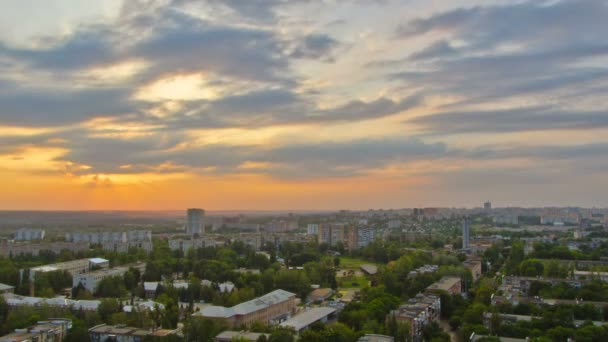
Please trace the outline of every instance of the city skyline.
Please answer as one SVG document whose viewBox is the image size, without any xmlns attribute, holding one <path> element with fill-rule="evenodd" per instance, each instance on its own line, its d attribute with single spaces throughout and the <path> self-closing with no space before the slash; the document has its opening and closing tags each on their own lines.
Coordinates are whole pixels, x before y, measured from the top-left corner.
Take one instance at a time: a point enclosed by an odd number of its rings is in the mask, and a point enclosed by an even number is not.
<svg viewBox="0 0 608 342">
<path fill-rule="evenodd" d="M 608 89 L 608 39 L 608 4 L 604 1 L 446 1 L 352 0 L 340 2 L 299 0 L 201 1 L 175 0 L 81 2 L 76 0 L 46 1 L 0 0 L 0 147 L 0 210 L 179 210 L 198 207 L 208 210 L 317 210 L 434 207 L 480 207 L 488 199 L 496 207 L 516 206 L 527 207 L 563 206 L 608 207 L 608 103 L 604 95 Z"/>
</svg>

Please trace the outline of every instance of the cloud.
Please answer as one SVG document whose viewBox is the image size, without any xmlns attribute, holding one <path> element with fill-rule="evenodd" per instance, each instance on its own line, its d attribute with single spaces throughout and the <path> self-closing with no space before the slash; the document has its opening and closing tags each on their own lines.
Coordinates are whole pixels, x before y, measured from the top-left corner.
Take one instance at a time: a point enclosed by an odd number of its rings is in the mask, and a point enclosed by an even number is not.
<svg viewBox="0 0 608 342">
<path fill-rule="evenodd" d="M 608 111 L 570 111 L 558 110 L 548 107 L 532 107 L 501 110 L 485 111 L 443 112 L 413 118 L 407 122 L 418 125 L 424 130 L 436 134 L 488 133 L 534 131 L 538 130 L 589 129 L 608 127 Z"/>
<path fill-rule="evenodd" d="M 377 119 L 403 112 L 422 105 L 425 96 L 419 93 L 406 97 L 397 101 L 383 97 L 367 102 L 359 100 L 353 100 L 333 108 L 320 109 L 314 101 L 301 95 L 285 90 L 268 89 L 239 95 L 225 97 L 214 101 L 205 101 L 193 103 L 191 107 L 183 111 L 183 115 L 175 115 L 167 121 L 170 127 L 179 128 L 189 127 L 194 128 L 258 127 L 278 125 L 311 124 L 349 122 Z"/>
<path fill-rule="evenodd" d="M 92 167 L 81 171 L 87 174 L 159 172 L 159 165 L 173 165 L 172 172 L 185 172 L 204 173 L 211 169 L 220 174 L 251 172 L 269 174 L 276 177 L 297 177 L 304 178 L 328 176 L 348 176 L 367 173 L 371 170 L 379 169 L 391 163 L 439 157 L 446 153 L 446 146 L 440 143 L 428 144 L 416 139 L 383 139 L 379 140 L 363 139 L 344 142 L 326 142 L 303 144 L 291 144 L 276 146 L 241 145 L 237 146 L 218 144 L 180 148 L 179 144 L 184 142 L 180 137 L 163 135 L 160 140 L 158 136 L 120 140 L 108 138 L 73 138 L 68 144 L 70 152 L 60 158 L 60 160 Z M 272 168 L 244 169 L 239 167 L 247 163 L 262 165 L 272 165 Z M 121 167 L 130 164 L 129 168 Z"/>
<path fill-rule="evenodd" d="M 335 49 L 340 45 L 338 41 L 326 34 L 309 34 L 303 38 L 292 54 L 292 57 L 297 58 L 303 58 L 318 59 L 328 61 L 333 61 L 334 57 L 332 55 Z"/>
<path fill-rule="evenodd" d="M 41 127 L 58 126 L 76 124 L 91 118 L 103 116 L 119 116 L 131 113 L 137 110 L 136 104 L 129 99 L 129 89 L 119 88 L 99 89 L 75 89 L 71 90 L 57 89 L 46 89 L 18 88 L 0 93 L 0 124 L 7 125 Z"/>
</svg>

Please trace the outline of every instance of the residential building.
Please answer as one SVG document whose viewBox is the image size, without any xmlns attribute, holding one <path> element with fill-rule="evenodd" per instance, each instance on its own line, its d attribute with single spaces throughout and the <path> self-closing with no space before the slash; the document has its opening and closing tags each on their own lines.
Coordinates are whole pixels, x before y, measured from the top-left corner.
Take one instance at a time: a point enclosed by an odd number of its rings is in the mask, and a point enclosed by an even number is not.
<svg viewBox="0 0 608 342">
<path fill-rule="evenodd" d="M 578 225 L 580 221 L 580 217 L 579 213 L 560 209 L 550 208 L 543 211 L 540 217 L 541 218 L 540 223 L 543 225 L 552 225 L 556 226 L 563 225 Z"/>
<path fill-rule="evenodd" d="M 461 294 L 462 290 L 462 283 L 461 278 L 457 277 L 442 277 L 440 280 L 428 286 L 425 291 L 427 293 L 436 293 L 445 291 L 449 294 Z"/>
<path fill-rule="evenodd" d="M 141 342 L 156 337 L 160 338 L 173 335 L 179 335 L 181 334 L 180 330 L 169 330 L 167 329 L 151 330 L 126 326 L 122 325 L 109 326 L 105 324 L 102 324 L 89 329 L 89 334 L 91 342 L 119 341 L 120 342 Z"/>
<path fill-rule="evenodd" d="M 484 210 L 488 211 L 492 209 L 492 203 L 490 201 L 486 201 L 485 203 L 484 201 Z"/>
<path fill-rule="evenodd" d="M 296 306 L 295 301 L 296 294 L 281 290 L 276 290 L 265 295 L 229 308 L 218 306 L 209 306 L 194 314 L 193 316 L 216 320 L 221 322 L 231 327 L 241 326 L 245 326 L 257 321 L 267 324 L 273 324 L 278 323 L 290 317 L 294 312 Z"/>
<path fill-rule="evenodd" d="M 335 246 L 339 243 L 341 243 L 350 250 L 352 250 L 365 247 L 375 240 L 375 230 L 368 226 L 355 226 L 343 223 L 332 223 L 328 224 L 320 224 L 318 230 L 318 239 L 319 243 L 325 243 L 331 246 Z"/>
<path fill-rule="evenodd" d="M 390 312 L 386 317 L 387 323 L 393 319 L 399 322 L 409 323 L 411 336 L 414 341 L 421 341 L 424 327 L 430 323 L 439 320 L 441 309 L 441 301 L 439 295 L 423 294 L 419 294 L 409 300 L 407 304 L 402 305 L 397 309 Z"/>
<path fill-rule="evenodd" d="M 388 220 L 387 227 L 390 229 L 397 229 L 401 228 L 401 221 L 399 220 L 390 220 L 389 222 Z"/>
<path fill-rule="evenodd" d="M 72 321 L 68 319 L 53 319 L 49 320 L 36 322 L 38 323 L 24 329 L 17 329 L 13 333 L 0 337 L 0 342 L 58 342 L 63 340 L 67 334 L 68 330 L 72 328 Z"/>
<path fill-rule="evenodd" d="M 232 236 L 231 237 L 231 241 L 239 241 L 251 247 L 255 250 L 257 251 L 261 248 L 263 241 L 262 234 L 260 233 L 239 233 L 238 235 Z"/>
<path fill-rule="evenodd" d="M 225 243 L 210 237 L 203 236 L 203 237 L 188 239 L 180 239 L 182 238 L 170 239 L 168 242 L 170 250 L 180 250 L 186 254 L 191 248 L 195 250 L 200 248 L 211 247 L 215 247 L 223 245 Z"/>
<path fill-rule="evenodd" d="M 473 282 L 477 281 L 481 275 L 482 271 L 482 262 L 480 259 L 476 258 L 471 258 L 469 259 L 468 259 L 463 262 L 463 266 L 471 271 L 472 277 Z"/>
<path fill-rule="evenodd" d="M 279 233 L 292 231 L 298 229 L 298 221 L 294 219 L 281 219 L 279 220 L 274 220 L 270 222 L 266 225 L 266 231 L 271 232 Z"/>
<path fill-rule="evenodd" d="M 186 230 L 189 235 L 200 235 L 205 233 L 204 228 L 204 222 L 205 210 L 196 208 L 191 208 L 187 210 L 187 219 Z"/>
<path fill-rule="evenodd" d="M 14 240 L 17 241 L 26 241 L 39 240 L 43 240 L 45 236 L 45 230 L 41 229 L 33 229 L 24 228 L 17 230 L 14 234 Z"/>
<path fill-rule="evenodd" d="M 38 256 L 41 251 L 46 251 L 58 254 L 65 249 L 75 253 L 89 251 L 89 243 L 83 242 L 74 243 L 66 242 L 17 242 L 6 240 L 0 240 L 0 255 L 7 257 L 22 255 L 27 255 Z"/>
<path fill-rule="evenodd" d="M 307 234 L 310 235 L 318 235 L 319 225 L 320 224 L 308 224 L 307 227 Z"/>
<path fill-rule="evenodd" d="M 325 323 L 330 319 L 336 315 L 336 309 L 328 307 L 316 307 L 314 308 L 309 308 L 305 309 L 301 312 L 285 321 L 279 324 L 281 327 L 293 329 L 296 333 L 299 333 L 307 328 L 314 323 L 318 322 Z"/>
</svg>

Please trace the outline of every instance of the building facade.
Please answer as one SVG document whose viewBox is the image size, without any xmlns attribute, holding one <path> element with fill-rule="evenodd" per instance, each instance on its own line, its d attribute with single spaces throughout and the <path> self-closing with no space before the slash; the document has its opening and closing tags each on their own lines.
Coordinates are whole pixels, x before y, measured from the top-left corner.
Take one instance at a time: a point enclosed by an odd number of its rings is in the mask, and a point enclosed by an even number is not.
<svg viewBox="0 0 608 342">
<path fill-rule="evenodd" d="M 267 324 L 275 324 L 287 319 L 294 313 L 296 306 L 295 300 L 296 294 L 282 290 L 276 290 L 265 295 L 229 308 L 218 306 L 209 306 L 194 314 L 193 316 L 216 320 L 221 322 L 230 327 L 247 326 L 255 322 L 261 322 Z"/>
<path fill-rule="evenodd" d="M 200 235 L 205 233 L 204 228 L 204 220 L 205 212 L 203 209 L 195 208 L 187 209 L 187 219 L 186 230 L 188 234 L 193 235 Z"/>
</svg>

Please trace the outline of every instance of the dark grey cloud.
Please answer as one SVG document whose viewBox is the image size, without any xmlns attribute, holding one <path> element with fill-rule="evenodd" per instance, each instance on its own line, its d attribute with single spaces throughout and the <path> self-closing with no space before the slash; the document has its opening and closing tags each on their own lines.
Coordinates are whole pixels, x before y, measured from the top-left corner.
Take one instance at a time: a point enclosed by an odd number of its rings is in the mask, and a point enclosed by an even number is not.
<svg viewBox="0 0 608 342">
<path fill-rule="evenodd" d="M 325 109 L 319 109 L 314 101 L 309 98 L 286 90 L 276 89 L 271 89 L 248 93 L 243 95 L 230 96 L 214 101 L 203 101 L 199 103 L 194 103 L 180 115 L 175 115 L 167 121 L 169 126 L 175 128 L 194 127 L 203 128 L 236 127 L 259 127 L 275 125 L 344 122 L 349 122 L 381 118 L 403 112 L 422 105 L 424 98 L 423 93 L 417 93 L 397 101 L 386 98 L 381 98 L 368 102 L 354 100 L 337 107 Z"/>
<path fill-rule="evenodd" d="M 408 59 L 411 60 L 420 60 L 436 58 L 440 57 L 443 58 L 453 56 L 458 53 L 456 48 L 452 47 L 449 41 L 445 40 L 440 40 L 417 52 L 412 54 Z"/>
<path fill-rule="evenodd" d="M 374 61 L 373 65 L 391 67 L 397 66 L 406 67 L 409 60 L 424 63 L 424 67 L 417 66 L 418 71 L 407 70 L 390 74 L 391 79 L 426 87 L 439 92 L 455 92 L 470 96 L 478 95 L 480 102 L 484 97 L 493 101 L 496 97 L 507 97 L 525 94 L 529 91 L 541 92 L 567 88 L 574 79 L 577 83 L 595 81 L 608 70 L 606 67 L 585 65 L 589 58 L 608 56 L 608 42 L 604 34 L 608 29 L 608 4 L 603 1 L 586 1 L 532 1 L 496 6 L 482 6 L 456 9 L 411 21 L 399 27 L 398 35 L 402 40 L 432 32 L 444 35 L 441 39 L 405 58 L 389 61 Z"/>
<path fill-rule="evenodd" d="M 305 36 L 295 49 L 291 56 L 298 58 L 308 58 L 329 61 L 333 61 L 333 51 L 340 45 L 338 41 L 326 34 L 311 34 L 306 36 Z"/>
<path fill-rule="evenodd" d="M 543 130 L 572 129 L 585 129 L 604 128 L 608 127 L 608 111 L 572 111 L 558 110 L 548 107 L 531 107 L 514 109 L 487 111 L 443 112 L 432 114 L 411 119 L 407 122 L 418 125 L 423 129 L 431 133 L 436 134 L 488 133 L 513 132 Z"/>
<path fill-rule="evenodd" d="M 37 68 L 53 70 L 69 70 L 80 69 L 103 64 L 110 63 L 117 60 L 118 56 L 114 49 L 115 42 L 111 41 L 112 34 L 108 28 L 102 26 L 84 27 L 71 36 L 59 39 L 51 37 L 45 37 L 40 39 L 43 47 L 34 49 L 32 48 L 14 48 L 0 42 L 0 57 L 5 56 L 17 61 L 26 62 Z"/>
<path fill-rule="evenodd" d="M 483 160 L 498 159 L 529 158 L 536 159 L 541 162 L 556 161 L 573 161 L 575 164 L 581 160 L 604 160 L 608 157 L 608 143 L 595 143 L 591 144 L 567 145 L 530 145 L 508 146 L 497 145 L 495 146 L 483 146 L 467 151 L 460 151 L 464 157 Z M 587 162 L 583 161 L 583 165 Z"/>
<path fill-rule="evenodd" d="M 235 146 L 219 144 L 179 149 L 175 148 L 184 138 L 176 136 L 153 136 L 121 140 L 106 138 L 75 137 L 68 144 L 70 152 L 59 160 L 89 165 L 93 168 L 85 171 L 87 174 L 106 173 L 134 173 L 157 170 L 159 165 L 169 163 L 176 166 L 178 171 L 187 170 L 197 172 L 204 169 L 213 168 L 215 173 L 227 173 L 258 172 L 283 177 L 289 177 L 348 176 L 358 174 L 363 174 L 393 162 L 408 161 L 440 157 L 446 153 L 446 146 L 440 143 L 428 144 L 416 139 L 365 139 L 343 142 L 329 142 L 302 144 L 293 144 L 271 147 L 249 145 Z M 274 164 L 270 169 L 244 170 L 238 167 L 246 162 L 265 163 Z M 127 169 L 120 167 L 124 165 L 132 165 Z"/>
<path fill-rule="evenodd" d="M 469 8 L 460 8 L 433 15 L 427 18 L 415 19 L 403 25 L 398 28 L 398 37 L 407 38 L 431 32 L 448 32 L 452 37 L 457 38 L 465 43 L 468 49 L 485 49 L 511 42 L 524 45 L 529 45 L 530 49 L 538 48 L 542 49 L 567 46 L 573 41 L 583 41 L 592 42 L 597 38 L 601 38 L 608 25 L 605 19 L 608 9 L 608 5 L 605 1 L 587 0 L 565 0 L 561 1 L 528 1 L 506 5 L 486 6 L 480 6 Z"/>
<path fill-rule="evenodd" d="M 116 117 L 131 113 L 137 110 L 136 103 L 129 99 L 131 89 L 120 88 L 72 90 L 56 89 L 48 89 L 15 88 L 0 93 L 0 125 L 30 126 L 39 127 L 58 126 L 70 124 L 76 124 L 95 117 Z"/>
</svg>

